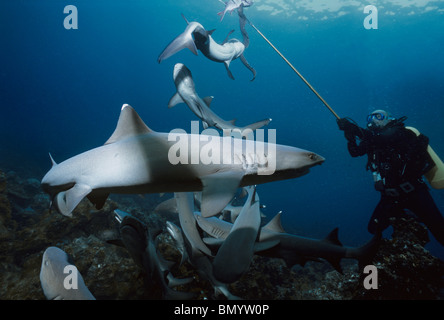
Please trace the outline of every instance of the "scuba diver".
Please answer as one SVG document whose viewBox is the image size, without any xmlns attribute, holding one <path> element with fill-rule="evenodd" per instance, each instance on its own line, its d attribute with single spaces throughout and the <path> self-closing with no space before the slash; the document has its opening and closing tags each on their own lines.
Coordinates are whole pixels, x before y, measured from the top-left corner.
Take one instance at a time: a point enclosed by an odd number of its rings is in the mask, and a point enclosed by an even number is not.
<svg viewBox="0 0 444 320">
<path fill-rule="evenodd" d="M 398 119 L 391 117 L 389 113 L 383 110 L 374 110 L 367 118 L 367 129 L 360 128 L 351 118 L 339 118 L 337 122 L 340 130 L 344 131 L 344 135 L 348 142 L 348 151 L 353 158 L 367 154 L 368 158 L 367 167 L 373 174 L 375 189 L 381 193 L 381 198 L 372 215 L 368 225 L 368 231 L 374 235 L 378 228 L 381 231 L 387 228 L 391 217 L 399 217 L 404 213 L 404 209 L 410 209 L 426 226 L 439 243 L 444 246 L 444 219 L 429 192 L 429 188 L 421 177 L 436 165 L 427 151 L 429 138 L 422 134 L 416 135 L 413 131 L 406 128 L 404 122 L 408 117 L 402 117 Z"/>
</svg>

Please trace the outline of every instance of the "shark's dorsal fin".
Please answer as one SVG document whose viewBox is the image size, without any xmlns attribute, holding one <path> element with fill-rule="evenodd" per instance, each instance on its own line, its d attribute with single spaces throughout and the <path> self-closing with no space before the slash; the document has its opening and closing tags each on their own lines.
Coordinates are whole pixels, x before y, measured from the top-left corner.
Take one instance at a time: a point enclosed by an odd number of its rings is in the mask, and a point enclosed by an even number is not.
<svg viewBox="0 0 444 320">
<path fill-rule="evenodd" d="M 331 243 L 339 246 L 343 246 L 341 242 L 339 241 L 338 236 L 338 228 L 334 228 L 329 234 L 323 241 Z"/>
<path fill-rule="evenodd" d="M 182 12 L 181 14 L 182 16 L 185 21 L 186 21 L 186 22 L 188 26 L 189 22 L 186 18 Z"/>
<path fill-rule="evenodd" d="M 205 97 L 202 99 L 209 108 L 210 108 L 211 103 L 214 97 L 215 96 L 209 96 Z"/>
<path fill-rule="evenodd" d="M 57 164 L 54 160 L 50 152 L 49 155 L 52 165 L 52 167 L 56 166 Z"/>
<path fill-rule="evenodd" d="M 281 233 L 286 233 L 282 226 L 281 221 L 281 212 L 278 212 L 275 217 L 266 224 L 263 228 L 263 229 L 267 229 L 274 232 Z"/>
<path fill-rule="evenodd" d="M 110 144 L 123 139 L 127 138 L 131 136 L 135 136 L 148 133 L 152 131 L 143 121 L 134 109 L 128 104 L 124 104 L 122 107 L 119 119 L 115 130 L 111 136 L 106 142 L 105 145 Z"/>
</svg>

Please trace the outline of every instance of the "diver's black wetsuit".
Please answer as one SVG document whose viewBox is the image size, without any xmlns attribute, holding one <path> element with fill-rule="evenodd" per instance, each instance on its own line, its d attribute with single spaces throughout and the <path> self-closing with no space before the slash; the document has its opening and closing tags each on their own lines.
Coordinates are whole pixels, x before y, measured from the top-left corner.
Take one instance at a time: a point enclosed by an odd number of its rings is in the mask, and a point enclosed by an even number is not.
<svg viewBox="0 0 444 320">
<path fill-rule="evenodd" d="M 369 232 L 375 234 L 377 226 L 383 230 L 389 226 L 389 218 L 402 215 L 404 209 L 409 209 L 424 223 L 436 239 L 444 246 L 444 219 L 429 192 L 428 187 L 422 179 L 422 175 L 433 167 L 434 163 L 427 151 L 428 138 L 421 134 L 417 136 L 413 131 L 406 129 L 403 122 L 405 117 L 398 120 L 393 120 L 381 129 L 362 129 L 354 123 L 345 118 L 338 120 L 339 129 L 343 130 L 348 141 L 348 149 L 352 157 L 368 155 L 367 171 L 369 168 L 377 178 L 375 182 L 375 189 L 381 192 L 381 199 L 374 211 L 368 225 Z"/>
</svg>

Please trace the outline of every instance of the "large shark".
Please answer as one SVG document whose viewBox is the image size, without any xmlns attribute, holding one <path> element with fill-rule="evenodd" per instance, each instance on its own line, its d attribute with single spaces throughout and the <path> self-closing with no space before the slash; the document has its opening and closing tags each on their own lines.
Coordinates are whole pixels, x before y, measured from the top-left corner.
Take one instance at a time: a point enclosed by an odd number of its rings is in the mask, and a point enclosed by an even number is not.
<svg viewBox="0 0 444 320">
<path fill-rule="evenodd" d="M 185 103 L 197 117 L 201 119 L 205 128 L 210 127 L 215 127 L 221 130 L 227 129 L 230 130 L 238 130 L 243 131 L 247 128 L 253 130 L 257 129 L 269 124 L 271 120 L 270 118 L 242 127 L 238 127 L 234 125 L 234 121 L 225 121 L 210 109 L 210 104 L 213 97 L 200 98 L 196 91 L 194 81 L 190 70 L 182 63 L 178 63 L 174 66 L 173 77 L 177 91 L 169 101 L 168 105 L 169 109 L 179 103 Z"/>
<path fill-rule="evenodd" d="M 351 247 L 343 246 L 338 239 L 338 228 L 335 229 L 324 239 L 319 240 L 286 233 L 282 226 L 279 212 L 269 223 L 260 229 L 259 234 L 258 241 L 255 248 L 255 253 L 261 255 L 282 258 L 286 263 L 290 267 L 296 264 L 304 265 L 306 261 L 312 260 L 317 261 L 321 258 L 327 261 L 337 270 L 341 273 L 340 260 L 343 258 L 352 258 L 358 260 L 361 266 L 370 263 L 379 245 L 381 234 L 377 233 L 369 242 L 360 247 Z M 203 241 L 209 245 L 219 246 L 223 244 L 223 240 L 227 239 L 234 225 L 215 217 L 205 218 L 198 214 L 195 215 L 199 227 L 213 238 L 204 238 Z M 267 242 L 267 245 L 260 245 Z M 275 240 L 275 246 L 272 245 Z"/>
<path fill-rule="evenodd" d="M 239 40 L 226 38 L 220 45 L 210 36 L 215 30 L 208 31 L 198 22 L 189 22 L 184 18 L 187 23 L 186 30 L 173 40 L 161 53 L 158 58 L 159 63 L 185 48 L 190 49 L 197 56 L 197 49 L 201 51 L 207 58 L 213 61 L 225 64 L 228 75 L 232 80 L 234 78 L 229 68 L 231 61 L 240 58 L 243 63 L 249 70 L 253 72 L 253 81 L 256 74 L 253 68 L 249 64 L 243 55 L 245 48 L 245 44 Z"/>
<path fill-rule="evenodd" d="M 47 299 L 54 300 L 95 300 L 95 298 L 86 286 L 84 281 L 80 273 L 74 265 L 70 263 L 67 253 L 57 247 L 48 247 L 45 251 L 43 255 L 40 274 L 40 280 L 43 291 Z"/>
<path fill-rule="evenodd" d="M 201 213 L 205 217 L 213 216 L 221 211 L 232 199 L 238 187 L 294 178 L 307 174 L 310 168 L 323 162 L 324 158 L 312 152 L 293 147 L 230 137 L 208 136 L 196 134 L 188 134 L 184 131 L 173 133 L 162 133 L 151 130 L 142 120 L 132 107 L 124 104 L 115 131 L 104 145 L 79 154 L 58 164 L 52 159 L 53 165 L 43 178 L 41 184 L 43 190 L 49 194 L 56 209 L 68 217 L 85 196 L 100 210 L 110 193 L 133 194 L 173 192 L 202 191 Z M 207 159 L 204 155 L 209 152 L 214 156 L 219 154 L 220 158 Z"/>
</svg>

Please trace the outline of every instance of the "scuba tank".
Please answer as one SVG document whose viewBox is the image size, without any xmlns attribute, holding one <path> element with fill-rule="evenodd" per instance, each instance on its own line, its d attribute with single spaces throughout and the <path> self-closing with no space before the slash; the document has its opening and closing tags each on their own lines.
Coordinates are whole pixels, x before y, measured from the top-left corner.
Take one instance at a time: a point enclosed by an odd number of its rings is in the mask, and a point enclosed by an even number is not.
<svg viewBox="0 0 444 320">
<path fill-rule="evenodd" d="M 436 189 L 444 189 L 444 164 L 437 154 L 436 154 L 429 144 L 428 144 L 427 151 L 434 162 L 435 166 L 433 167 L 426 173 L 424 175 L 432 187 Z M 416 128 L 408 126 L 404 127 L 414 132 L 418 136 L 420 133 Z"/>
</svg>

